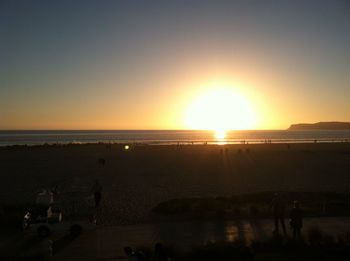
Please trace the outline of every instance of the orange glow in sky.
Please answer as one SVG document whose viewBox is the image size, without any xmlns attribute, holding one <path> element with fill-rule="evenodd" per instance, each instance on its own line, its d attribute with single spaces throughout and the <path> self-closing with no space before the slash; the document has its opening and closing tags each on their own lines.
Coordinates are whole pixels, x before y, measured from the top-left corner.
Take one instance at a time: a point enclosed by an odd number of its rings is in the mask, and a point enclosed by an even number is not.
<svg viewBox="0 0 350 261">
<path fill-rule="evenodd" d="M 43 4 L 32 4 L 33 1 L 5 1 L 4 8 L 0 8 L 1 25 L 0 72 L 0 129 L 49 129 L 62 130 L 93 129 L 97 130 L 206 129 L 217 131 L 221 136 L 227 130 L 252 129 L 286 129 L 293 123 L 310 123 L 322 121 L 350 121 L 350 58 L 350 33 L 349 6 L 342 1 L 286 1 L 276 4 L 272 1 L 151 1 L 141 5 L 135 1 L 47 1 Z"/>
</svg>

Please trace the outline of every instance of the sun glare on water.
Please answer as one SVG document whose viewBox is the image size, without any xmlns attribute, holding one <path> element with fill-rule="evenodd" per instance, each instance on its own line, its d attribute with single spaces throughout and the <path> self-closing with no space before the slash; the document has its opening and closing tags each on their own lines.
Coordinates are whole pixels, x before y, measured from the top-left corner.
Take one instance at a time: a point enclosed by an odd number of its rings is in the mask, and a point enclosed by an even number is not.
<svg viewBox="0 0 350 261">
<path fill-rule="evenodd" d="M 246 98 L 239 93 L 230 88 L 213 88 L 196 98 L 190 106 L 187 112 L 186 119 L 186 124 L 190 129 L 205 130 L 213 130 L 215 139 L 225 139 L 228 130 L 241 130 L 254 128 L 256 121 L 255 114 Z"/>
</svg>

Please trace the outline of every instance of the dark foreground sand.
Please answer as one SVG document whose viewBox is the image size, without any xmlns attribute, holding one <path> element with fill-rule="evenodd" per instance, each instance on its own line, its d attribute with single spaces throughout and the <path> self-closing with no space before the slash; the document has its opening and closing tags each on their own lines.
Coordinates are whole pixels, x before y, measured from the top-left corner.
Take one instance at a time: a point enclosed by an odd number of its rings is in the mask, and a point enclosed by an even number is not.
<svg viewBox="0 0 350 261">
<path fill-rule="evenodd" d="M 98 178 L 103 186 L 103 194 L 102 205 L 98 215 L 100 223 L 108 225 L 140 223 L 149 221 L 149 210 L 160 202 L 173 198 L 199 196 L 225 196 L 240 193 L 277 190 L 282 191 L 333 191 L 350 192 L 350 143 L 332 143 L 328 144 L 291 144 L 289 149 L 287 144 L 211 145 L 189 145 L 185 146 L 165 145 L 154 146 L 140 145 L 131 146 L 130 151 L 125 151 L 121 145 L 111 145 L 97 144 L 54 146 L 20 147 L 0 147 L 0 204 L 35 202 L 35 192 L 40 188 L 58 186 L 60 193 L 70 200 L 72 195 L 77 195 L 88 202 L 87 196 L 94 180 Z M 105 165 L 97 164 L 100 158 L 105 159 Z"/>
<path fill-rule="evenodd" d="M 89 261 L 106 260 L 126 260 L 125 254 L 123 250 L 124 246 L 130 246 L 134 248 L 143 247 L 152 249 L 157 242 L 161 242 L 165 245 L 174 248 L 178 251 L 188 251 L 194 246 L 200 246 L 209 242 L 223 242 L 221 241 L 234 242 L 239 241 L 249 246 L 254 241 L 267 242 L 271 239 L 273 228 L 273 224 L 272 220 L 235 220 L 227 222 L 207 222 L 203 221 L 150 224 L 141 224 L 133 225 L 100 227 L 96 229 L 84 231 L 79 237 L 72 238 L 64 234 L 54 233 L 47 239 L 41 240 L 31 234 L 22 234 L 18 233 L 8 237 L 6 242 L 0 241 L 0 257 L 12 256 L 16 254 L 19 256 L 29 256 L 38 253 L 46 254 L 48 249 L 48 244 L 47 240 L 53 240 L 53 260 L 70 260 L 74 261 L 79 260 Z M 347 217 L 324 218 L 305 218 L 302 232 L 306 242 L 308 239 L 308 234 L 310 230 L 316 227 L 320 228 L 323 234 L 336 240 L 338 236 L 345 237 L 349 235 L 350 227 L 350 219 Z M 289 228 L 287 232 L 290 237 L 292 232 Z"/>
<path fill-rule="evenodd" d="M 69 245 L 56 253 L 53 260 L 125 260 L 125 255 L 122 248 L 127 245 L 137 248 L 141 246 L 148 247 L 152 249 L 157 242 L 161 242 L 167 246 L 171 246 L 179 250 L 189 250 L 193 246 L 205 244 L 209 242 L 220 242 L 224 241 L 233 242 L 237 240 L 246 244 L 250 245 L 252 241 L 257 240 L 261 242 L 265 242 L 271 239 L 273 228 L 272 220 L 261 220 L 254 222 L 245 220 L 222 223 L 214 222 L 173 223 L 167 223 L 154 225 L 150 224 L 145 224 L 126 226 L 105 227 L 83 234 Z M 350 218 L 306 218 L 304 221 L 303 236 L 307 240 L 308 231 L 315 227 L 319 227 L 324 234 L 334 238 L 344 235 L 350 231 Z M 289 229 L 287 234 L 292 235 Z"/>
</svg>

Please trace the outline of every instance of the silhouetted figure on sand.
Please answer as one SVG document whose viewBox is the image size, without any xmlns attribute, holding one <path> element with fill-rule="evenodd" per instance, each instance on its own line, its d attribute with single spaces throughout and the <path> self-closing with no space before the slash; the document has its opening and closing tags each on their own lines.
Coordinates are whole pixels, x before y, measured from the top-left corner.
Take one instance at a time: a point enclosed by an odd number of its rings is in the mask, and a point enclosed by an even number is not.
<svg viewBox="0 0 350 261">
<path fill-rule="evenodd" d="M 156 261 L 166 261 L 171 260 L 168 257 L 168 256 L 165 251 L 162 244 L 158 243 L 155 246 L 153 259 L 151 260 Z"/>
<path fill-rule="evenodd" d="M 274 218 L 274 222 L 275 228 L 274 233 L 277 234 L 279 233 L 279 223 L 281 223 L 281 226 L 284 234 L 286 235 L 286 229 L 284 220 L 285 218 L 285 201 L 283 197 L 277 193 L 276 193 L 272 201 L 271 205 L 273 213 Z"/>
<path fill-rule="evenodd" d="M 300 205 L 298 201 L 294 201 L 293 207 L 290 213 L 290 225 L 293 231 L 293 238 L 299 240 L 301 237 L 301 231 L 303 224 L 303 212 L 300 208 Z"/>
<path fill-rule="evenodd" d="M 94 196 L 95 204 L 96 209 L 98 207 L 99 207 L 102 195 L 102 187 L 98 180 L 96 180 L 91 190 Z"/>
</svg>

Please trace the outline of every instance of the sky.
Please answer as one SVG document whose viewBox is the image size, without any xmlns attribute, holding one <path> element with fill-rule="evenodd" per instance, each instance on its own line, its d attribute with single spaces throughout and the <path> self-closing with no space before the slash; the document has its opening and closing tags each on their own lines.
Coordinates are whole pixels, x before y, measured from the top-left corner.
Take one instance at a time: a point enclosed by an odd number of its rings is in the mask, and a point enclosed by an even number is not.
<svg viewBox="0 0 350 261">
<path fill-rule="evenodd" d="M 121 1 L 49 1 L 13 1 L 2 0 L 0 4 L 0 129 L 187 129 L 186 116 L 195 100 L 209 90 L 219 87 L 227 88 L 245 98 L 255 115 L 255 121 L 251 129 L 285 129 L 292 123 L 327 121 L 350 121 L 350 2 L 345 0 L 325 1 L 286 1 L 282 0 L 250 1 L 197 1 L 185 0 L 135 1 L 131 0 Z M 225 117 L 229 121 L 240 121 L 218 111 L 217 117 Z M 237 104 L 236 111 L 242 110 Z"/>
</svg>

